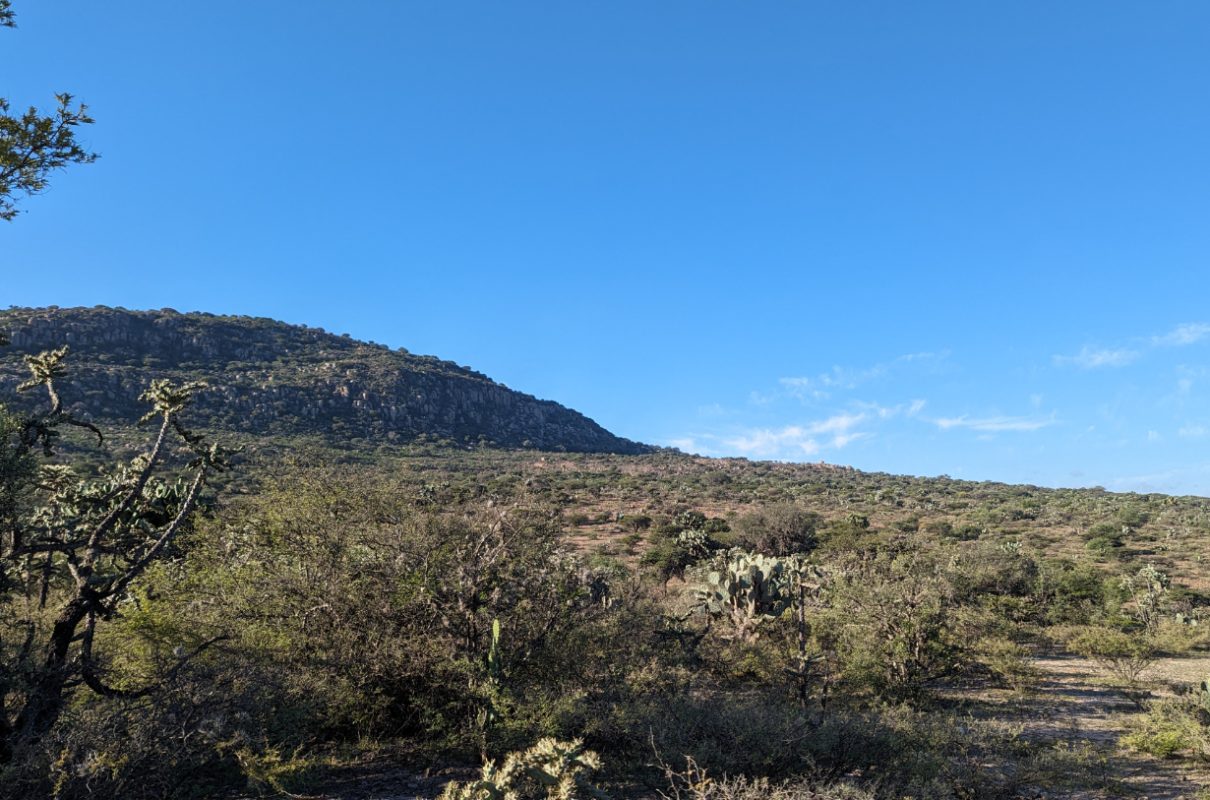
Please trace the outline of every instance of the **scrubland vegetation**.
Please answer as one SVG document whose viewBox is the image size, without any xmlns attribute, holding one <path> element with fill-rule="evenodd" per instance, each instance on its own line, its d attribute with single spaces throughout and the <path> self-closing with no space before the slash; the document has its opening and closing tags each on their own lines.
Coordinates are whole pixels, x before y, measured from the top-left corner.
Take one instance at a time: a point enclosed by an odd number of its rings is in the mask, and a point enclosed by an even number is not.
<svg viewBox="0 0 1210 800">
<path fill-rule="evenodd" d="M 1204 565 L 1210 518 L 1205 500 L 895 477 L 833 467 L 700 459 L 673 453 L 605 457 L 412 446 L 349 451 L 254 439 L 229 473 L 225 456 L 185 426 L 192 387 L 160 385 L 147 394 L 164 443 L 121 467 L 52 454 L 65 441 L 96 439 L 56 404 L 38 417 L 3 417 L 0 484 L 0 795 L 11 798 L 135 798 L 326 794 L 333 778 L 385 763 L 418 780 L 416 788 L 369 796 L 521 797 L 825 798 L 1197 797 L 1199 771 L 1210 756 L 1210 592 Z M 1056 663 L 1085 670 L 1078 691 L 1100 699 L 1092 716 L 1067 703 Z M 34 364 L 34 390 L 52 389 L 64 367 L 56 358 Z"/>
</svg>

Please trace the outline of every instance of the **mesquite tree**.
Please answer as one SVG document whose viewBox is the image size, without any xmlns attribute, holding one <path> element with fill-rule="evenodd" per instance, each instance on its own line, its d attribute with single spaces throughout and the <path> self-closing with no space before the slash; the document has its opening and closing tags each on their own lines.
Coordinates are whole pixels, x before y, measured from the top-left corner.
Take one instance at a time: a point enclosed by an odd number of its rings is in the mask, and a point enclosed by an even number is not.
<svg viewBox="0 0 1210 800">
<path fill-rule="evenodd" d="M 142 422 L 158 421 L 158 430 L 148 450 L 114 471 L 89 479 L 52 460 L 59 437 L 66 428 L 79 428 L 103 442 L 100 431 L 66 411 L 56 388 L 67 350 L 61 349 L 24 357 L 33 375 L 18 390 L 44 390 L 48 401 L 45 411 L 19 418 L 0 410 L 0 764 L 10 760 L 21 746 L 35 742 L 53 726 L 71 693 L 82 687 L 105 696 L 137 697 L 152 693 L 161 683 L 118 690 L 106 681 L 105 657 L 96 644 L 98 628 L 117 617 L 133 586 L 150 565 L 170 552 L 172 543 L 189 518 L 210 473 L 226 467 L 222 452 L 183 425 L 179 417 L 201 384 L 175 385 L 165 380 L 153 381 L 141 398 L 152 406 Z M 169 481 L 160 475 L 171 452 L 182 447 L 192 460 L 183 475 Z M 216 639 L 187 652 L 177 648 L 175 672 Z"/>
<path fill-rule="evenodd" d="M 8 101 L 0 96 L 0 220 L 9 221 L 17 217 L 16 198 L 40 193 L 48 187 L 50 173 L 75 163 L 90 163 L 98 157 L 79 144 L 75 135 L 79 126 L 94 123 L 84 104 L 75 104 L 72 95 L 59 92 L 56 96 L 57 106 L 52 114 L 44 114 L 33 106 L 21 113 L 11 113 Z M 15 27 L 15 16 L 9 0 L 0 0 L 0 27 Z"/>
</svg>

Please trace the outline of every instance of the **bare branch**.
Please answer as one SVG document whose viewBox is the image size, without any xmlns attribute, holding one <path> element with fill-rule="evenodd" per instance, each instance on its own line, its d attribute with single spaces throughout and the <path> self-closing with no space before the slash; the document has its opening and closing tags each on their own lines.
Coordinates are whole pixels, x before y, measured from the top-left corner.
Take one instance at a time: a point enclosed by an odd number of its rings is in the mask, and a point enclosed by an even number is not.
<svg viewBox="0 0 1210 800">
<path fill-rule="evenodd" d="M 230 636 L 226 634 L 219 635 L 203 642 L 190 652 L 180 657 L 176 664 L 166 672 L 160 681 L 136 690 L 124 690 L 111 687 L 104 683 L 97 662 L 92 655 L 91 630 L 86 634 L 87 642 L 87 653 L 81 652 L 81 676 L 83 683 L 96 693 L 104 697 L 124 699 L 137 699 L 151 695 L 171 682 L 181 670 L 200 654 L 219 642 L 229 640 Z"/>
</svg>

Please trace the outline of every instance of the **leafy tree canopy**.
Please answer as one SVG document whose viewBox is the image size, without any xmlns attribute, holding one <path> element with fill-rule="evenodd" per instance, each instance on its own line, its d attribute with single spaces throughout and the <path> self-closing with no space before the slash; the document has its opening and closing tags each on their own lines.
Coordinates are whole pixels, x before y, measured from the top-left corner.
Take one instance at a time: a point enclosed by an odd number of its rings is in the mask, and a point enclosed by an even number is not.
<svg viewBox="0 0 1210 800">
<path fill-rule="evenodd" d="M 18 198 L 40 193 L 48 187 L 50 173 L 74 163 L 92 163 L 98 156 L 81 145 L 76 138 L 78 126 L 94 123 L 84 104 L 75 102 L 69 93 L 56 93 L 57 107 L 50 113 L 44 113 L 32 106 L 20 113 L 12 111 L 8 100 L 0 96 L 0 220 L 11 221 L 19 214 L 16 204 Z M 15 16 L 9 0 L 0 0 L 0 27 L 15 27 Z"/>
</svg>

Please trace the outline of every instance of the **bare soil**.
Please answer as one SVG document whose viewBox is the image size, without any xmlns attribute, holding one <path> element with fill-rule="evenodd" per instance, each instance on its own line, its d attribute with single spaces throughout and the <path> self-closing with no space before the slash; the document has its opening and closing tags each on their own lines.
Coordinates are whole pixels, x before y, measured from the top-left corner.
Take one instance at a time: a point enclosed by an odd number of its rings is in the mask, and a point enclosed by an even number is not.
<svg viewBox="0 0 1210 800">
<path fill-rule="evenodd" d="M 1063 784 L 1033 786 L 1020 795 L 1031 800 L 1201 800 L 1200 791 L 1210 789 L 1210 771 L 1176 760 L 1164 760 L 1124 750 L 1118 743 L 1140 708 L 1128 695 L 1113 687 L 1111 679 L 1094 663 L 1078 656 L 1049 655 L 1032 660 L 1039 677 L 1027 691 L 978 687 L 956 687 L 945 695 L 980 721 L 1011 726 L 1037 751 L 1059 753 L 1056 765 L 1072 764 L 1070 773 L 1061 776 Z M 466 770 L 435 770 L 422 767 L 377 763 L 347 768 L 332 776 L 316 794 L 307 796 L 316 800 L 413 800 L 436 797 L 447 780 L 471 777 Z M 1194 684 L 1210 674 L 1210 655 L 1157 660 L 1145 675 L 1152 697 L 1170 695 L 1182 685 Z"/>
</svg>

